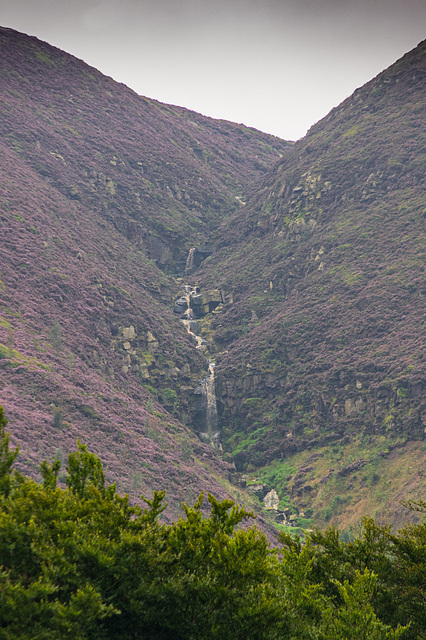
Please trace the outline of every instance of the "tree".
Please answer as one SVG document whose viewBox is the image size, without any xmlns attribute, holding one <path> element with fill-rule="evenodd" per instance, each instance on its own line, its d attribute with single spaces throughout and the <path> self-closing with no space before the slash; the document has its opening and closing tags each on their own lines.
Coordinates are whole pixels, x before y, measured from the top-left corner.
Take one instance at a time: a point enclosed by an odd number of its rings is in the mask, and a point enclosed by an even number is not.
<svg viewBox="0 0 426 640">
<path fill-rule="evenodd" d="M 81 498 L 89 496 L 89 487 L 91 486 L 97 489 L 103 496 L 105 493 L 105 478 L 101 460 L 97 455 L 89 452 L 86 445 L 77 440 L 77 444 L 78 450 L 68 456 L 66 485 Z"/>
<path fill-rule="evenodd" d="M 10 471 L 18 451 L 10 452 L 5 417 L 0 413 L 0 451 L 2 490 L 0 498 L 0 640 L 138 640 L 143 637 L 152 640 L 219 640 L 226 637 L 236 640 L 343 640 L 396 640 L 405 634 L 404 640 L 424 640 L 425 610 L 426 524 L 411 525 L 395 533 L 367 518 L 360 537 L 352 542 L 342 542 L 336 529 L 308 534 L 304 542 L 287 534 L 281 534 L 281 549 L 271 549 L 265 535 L 255 527 L 245 524 L 253 515 L 229 499 L 221 501 L 209 494 L 207 510 L 202 493 L 192 507 L 183 504 L 183 517 L 169 525 L 158 520 L 165 507 L 165 491 L 154 492 L 152 499 L 145 499 L 146 508 L 130 505 L 128 496 L 118 495 L 114 485 L 106 486 L 101 460 L 78 441 L 76 451 L 68 455 L 66 489 L 56 486 L 61 463 L 41 463 L 42 484 Z"/>
<path fill-rule="evenodd" d="M 364 518 L 360 536 L 351 542 L 343 543 L 339 538 L 339 532 L 332 528 L 323 532 L 315 531 L 308 535 L 315 547 L 315 554 L 313 564 L 312 580 L 323 586 L 325 594 L 334 599 L 335 603 L 342 605 L 342 593 L 337 584 L 344 584 L 347 579 L 353 585 L 357 571 L 362 574 L 367 569 L 376 576 L 377 586 L 371 594 L 371 604 L 377 617 L 386 625 L 396 628 L 398 624 L 407 626 L 404 638 L 408 640 L 426 638 L 425 632 L 426 582 L 426 524 L 410 525 L 396 533 L 392 532 L 391 527 L 378 525 L 372 518 Z"/>
<path fill-rule="evenodd" d="M 41 462 L 40 469 L 43 479 L 43 485 L 45 489 L 55 489 L 57 485 L 58 476 L 61 466 L 61 462 L 57 459 L 50 465 L 45 461 Z"/>
<path fill-rule="evenodd" d="M 408 637 L 426 639 L 426 520 L 422 523 L 408 525 L 403 529 L 392 535 L 394 575 L 393 586 L 393 601 L 392 622 L 411 623 L 408 633 Z"/>
<path fill-rule="evenodd" d="M 184 516 L 169 526 L 159 525 L 155 529 L 149 523 L 137 538 L 130 539 L 126 533 L 127 548 L 121 548 L 120 557 L 126 559 L 130 551 L 134 554 L 129 561 L 134 568 L 134 572 L 126 578 L 126 585 L 120 582 L 120 589 L 127 593 L 127 602 L 121 601 L 122 619 L 111 620 L 118 637 L 126 629 L 138 629 L 133 637 L 146 637 L 157 640 L 170 638 L 186 640 L 213 640 L 231 637 L 235 640 L 265 640 L 275 638 L 282 626 L 282 604 L 277 595 L 279 564 L 276 554 L 270 551 L 266 536 L 255 528 L 236 528 L 252 514 L 241 508 L 231 500 L 217 501 L 212 494 L 208 496 L 210 512 L 207 516 L 202 509 L 204 497 L 202 493 L 192 508 L 183 504 Z"/>
<path fill-rule="evenodd" d="M 316 584 L 312 574 L 315 550 L 309 540 L 303 545 L 299 537 L 292 538 L 290 534 L 280 533 L 280 540 L 283 546 L 280 552 L 282 557 L 281 562 L 282 615 L 286 618 L 289 632 L 288 637 L 295 639 L 311 640 L 318 638 L 321 626 L 322 614 L 327 601 L 321 584 Z"/>
<path fill-rule="evenodd" d="M 333 580 L 343 601 L 341 606 L 330 604 L 323 612 L 323 633 L 324 640 L 382 640 L 396 640 L 402 636 L 407 628 L 399 625 L 395 631 L 379 619 L 374 611 L 371 601 L 377 586 L 377 576 L 366 568 L 363 573 L 356 571 L 355 579 L 352 585 L 346 579 L 342 585 L 338 580 Z"/>
</svg>

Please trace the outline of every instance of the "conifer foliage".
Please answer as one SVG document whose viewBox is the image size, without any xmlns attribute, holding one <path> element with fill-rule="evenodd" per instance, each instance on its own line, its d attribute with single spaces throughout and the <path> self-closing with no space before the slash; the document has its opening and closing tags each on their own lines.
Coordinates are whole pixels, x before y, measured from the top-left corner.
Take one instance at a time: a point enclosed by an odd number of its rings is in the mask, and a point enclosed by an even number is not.
<svg viewBox="0 0 426 640">
<path fill-rule="evenodd" d="M 114 485 L 106 486 L 101 460 L 81 443 L 68 458 L 64 489 L 58 485 L 60 461 L 41 464 L 41 485 L 11 470 L 17 451 L 10 451 L 5 417 L 0 409 L 0 640 L 72 640 L 146 639 L 209 640 L 227 638 L 238 640 L 265 640 L 282 638 L 336 640 L 388 640 L 425 638 L 425 605 L 426 524 L 413 526 L 397 533 L 366 520 L 360 539 L 343 544 L 335 530 L 310 533 L 304 542 L 282 534 L 279 547 L 271 548 L 265 535 L 255 527 L 242 524 L 254 515 L 229 500 L 219 501 L 208 494 L 208 514 L 203 507 L 203 493 L 192 507 L 183 504 L 183 517 L 168 526 L 158 520 L 165 507 L 165 492 L 155 492 L 144 508 L 130 505 L 128 497 L 119 495 Z"/>
</svg>

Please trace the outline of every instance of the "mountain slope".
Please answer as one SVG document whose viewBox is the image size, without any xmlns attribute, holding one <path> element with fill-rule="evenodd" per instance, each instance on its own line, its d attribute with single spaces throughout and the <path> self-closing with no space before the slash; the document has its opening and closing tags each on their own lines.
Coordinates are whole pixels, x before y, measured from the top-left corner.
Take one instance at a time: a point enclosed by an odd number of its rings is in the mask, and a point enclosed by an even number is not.
<svg viewBox="0 0 426 640">
<path fill-rule="evenodd" d="M 89 206 L 113 224 L 137 246 L 144 248 L 157 263 L 172 270 L 183 265 L 189 248 L 206 240 L 206 235 L 218 222 L 240 206 L 247 185 L 257 179 L 290 147 L 289 143 L 247 127 L 205 117 L 185 109 L 163 104 L 138 95 L 75 58 L 43 42 L 8 29 L 1 29 L 2 106 L 2 133 L 6 144 L 27 161 L 35 171 L 68 198 Z"/>
<path fill-rule="evenodd" d="M 224 222 L 217 235 L 216 251 L 196 275 L 202 286 L 222 288 L 228 304 L 207 325 L 218 351 L 217 366 L 225 443 L 240 470 L 248 470 L 277 490 L 283 505 L 290 501 L 301 510 L 314 507 L 319 525 L 341 512 L 351 513 L 344 525 L 355 523 L 362 513 L 373 513 L 396 520 L 400 509 L 395 499 L 426 490 L 423 472 L 425 431 L 423 394 L 425 382 L 424 347 L 424 297 L 425 135 L 426 41 L 355 93 L 315 126 L 267 175 L 246 206 Z M 330 512 L 331 488 L 341 500 Z M 382 462 L 390 457 L 398 458 L 394 466 Z M 397 465 L 399 478 L 393 478 Z"/>
<path fill-rule="evenodd" d="M 399 524 L 402 498 L 419 497 L 424 491 L 424 272 L 424 138 L 425 42 L 343 102 L 294 146 L 241 125 L 219 121 L 143 98 L 58 49 L 8 29 L 0 29 L 2 88 L 1 100 L 0 233 L 0 402 L 4 404 L 15 443 L 21 445 L 20 469 L 34 475 L 42 458 L 65 457 L 78 436 L 102 457 L 108 477 L 134 496 L 166 487 L 174 516 L 182 499 L 191 501 L 204 487 L 221 497 L 230 487 L 234 465 L 249 476 L 235 478 L 262 498 L 268 491 L 270 512 L 281 519 L 298 513 L 300 526 L 333 522 L 347 529 L 368 514 Z M 199 247 L 197 262 L 185 272 L 190 284 L 203 287 L 196 297 L 203 309 L 198 325 L 216 359 L 218 404 L 225 457 L 199 440 L 200 411 L 209 410 L 199 401 L 209 364 L 173 311 L 173 300 L 181 296 L 180 283 L 169 274 L 183 275 L 189 248 Z"/>
<path fill-rule="evenodd" d="M 167 488 L 172 514 L 176 512 L 182 499 L 193 500 L 203 488 L 224 496 L 223 482 L 230 468 L 188 428 L 198 383 L 207 373 L 208 364 L 172 311 L 172 299 L 180 286 L 163 271 L 183 270 L 188 248 L 206 240 L 209 228 L 238 207 L 246 183 L 256 180 L 275 159 L 289 147 L 288 143 L 240 125 L 217 121 L 143 98 L 58 49 L 8 29 L 0 29 L 1 116 L 0 215 L 0 401 L 10 422 L 14 443 L 21 445 L 20 470 L 35 475 L 42 458 L 65 457 L 79 437 L 103 458 L 108 478 L 133 496 Z"/>
</svg>

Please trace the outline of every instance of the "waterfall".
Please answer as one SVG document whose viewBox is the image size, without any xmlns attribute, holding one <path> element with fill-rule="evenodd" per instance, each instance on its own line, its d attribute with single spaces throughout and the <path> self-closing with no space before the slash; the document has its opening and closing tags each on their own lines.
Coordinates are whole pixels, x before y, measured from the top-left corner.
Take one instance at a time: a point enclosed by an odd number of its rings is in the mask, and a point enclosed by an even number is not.
<svg viewBox="0 0 426 640">
<path fill-rule="evenodd" d="M 215 364 L 211 361 L 209 361 L 209 375 L 201 381 L 201 386 L 202 394 L 206 409 L 206 434 L 209 440 L 218 435 L 217 428 L 218 421 L 216 396 L 215 389 L 215 377 L 214 370 Z"/>
<path fill-rule="evenodd" d="M 205 344 L 205 340 L 192 331 L 192 328 L 195 322 L 194 319 L 194 315 L 193 311 L 191 307 L 191 295 L 197 292 L 189 285 L 183 285 L 182 287 L 183 293 L 187 303 L 187 308 L 184 313 L 184 317 L 180 321 L 185 325 L 187 331 L 194 339 L 196 343 L 196 348 L 199 349 Z"/>
<path fill-rule="evenodd" d="M 196 250 L 195 248 L 190 248 L 188 254 L 186 261 L 185 270 L 185 274 L 188 274 L 192 272 L 194 267 L 193 264 L 194 259 L 194 255 Z"/>
<path fill-rule="evenodd" d="M 217 404 L 215 388 L 215 365 L 213 361 L 209 359 L 208 375 L 201 380 L 195 394 L 201 396 L 199 407 L 196 412 L 198 415 L 196 419 L 197 429 L 201 438 L 216 447 L 221 448 L 219 440 L 220 432 L 218 428 L 218 419 Z M 184 325 L 188 333 L 193 337 L 197 349 L 204 347 L 208 344 L 203 338 L 195 333 L 197 323 L 192 306 L 192 296 L 200 296 L 199 289 L 188 285 L 182 285 L 183 296 L 177 300 L 175 304 L 176 312 L 181 313 L 181 321 Z"/>
</svg>

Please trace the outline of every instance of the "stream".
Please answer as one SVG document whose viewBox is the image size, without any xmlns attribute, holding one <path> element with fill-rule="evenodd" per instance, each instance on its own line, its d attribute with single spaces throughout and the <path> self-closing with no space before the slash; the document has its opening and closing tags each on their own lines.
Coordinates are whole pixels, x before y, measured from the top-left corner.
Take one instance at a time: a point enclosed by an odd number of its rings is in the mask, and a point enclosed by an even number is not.
<svg viewBox="0 0 426 640">
<path fill-rule="evenodd" d="M 217 403 L 215 387 L 215 365 L 212 359 L 208 357 L 208 375 L 201 380 L 194 394 L 201 393 L 205 427 L 199 434 L 201 439 L 211 444 L 216 447 L 220 447 L 219 437 Z M 207 345 L 207 341 L 196 333 L 197 327 L 199 322 L 196 318 L 193 307 L 193 297 L 200 297 L 200 288 L 185 284 L 181 286 L 183 294 L 175 303 L 174 312 L 180 314 L 180 318 L 186 329 L 193 339 L 195 344 L 195 348 L 200 350 Z"/>
</svg>

